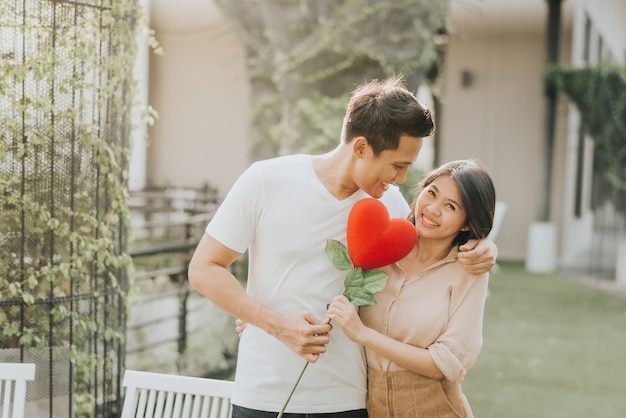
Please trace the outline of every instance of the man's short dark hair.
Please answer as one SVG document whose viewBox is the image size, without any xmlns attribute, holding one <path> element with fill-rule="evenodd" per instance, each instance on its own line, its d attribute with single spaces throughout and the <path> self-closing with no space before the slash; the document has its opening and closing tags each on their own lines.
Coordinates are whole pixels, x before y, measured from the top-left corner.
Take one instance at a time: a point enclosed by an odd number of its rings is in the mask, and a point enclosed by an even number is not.
<svg viewBox="0 0 626 418">
<path fill-rule="evenodd" d="M 358 86 L 352 93 L 347 107 L 342 134 L 344 142 L 350 142 L 354 137 L 363 136 L 367 139 L 375 155 L 379 155 L 383 150 L 394 150 L 398 148 L 401 136 L 405 135 L 421 138 L 429 136 L 434 132 L 435 127 L 430 110 L 418 102 L 414 94 L 407 89 L 402 79 L 397 76 L 383 80 L 374 80 Z"/>
</svg>

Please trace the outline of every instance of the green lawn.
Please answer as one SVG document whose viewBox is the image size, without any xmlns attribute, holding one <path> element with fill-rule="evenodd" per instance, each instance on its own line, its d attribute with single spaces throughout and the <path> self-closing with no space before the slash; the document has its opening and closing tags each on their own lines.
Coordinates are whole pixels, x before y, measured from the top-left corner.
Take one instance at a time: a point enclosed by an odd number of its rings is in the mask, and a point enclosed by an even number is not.
<svg viewBox="0 0 626 418">
<path fill-rule="evenodd" d="M 526 273 L 522 263 L 500 263 L 501 270 L 490 278 L 490 295 L 487 300 L 484 327 L 484 345 L 477 364 L 468 372 L 463 386 L 476 418 L 626 418 L 626 298 L 613 295 L 556 274 L 544 275 Z"/>
</svg>

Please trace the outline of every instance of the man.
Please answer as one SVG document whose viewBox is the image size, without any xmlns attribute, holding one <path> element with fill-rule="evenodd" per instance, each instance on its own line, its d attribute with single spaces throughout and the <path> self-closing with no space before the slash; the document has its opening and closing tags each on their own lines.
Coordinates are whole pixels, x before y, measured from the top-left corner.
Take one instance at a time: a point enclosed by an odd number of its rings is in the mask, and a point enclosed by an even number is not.
<svg viewBox="0 0 626 418">
<path fill-rule="evenodd" d="M 310 363 L 285 412 L 301 414 L 330 414 L 342 417 L 365 417 L 366 369 L 362 347 L 350 341 L 339 328 L 331 332 L 331 325 L 324 320 L 327 304 L 342 292 L 345 273 L 335 269 L 325 253 L 327 239 L 334 239 L 345 243 L 347 218 L 353 204 L 366 197 L 380 198 L 386 205 L 392 217 L 406 217 L 409 213 L 408 205 L 393 182 L 404 183 L 410 165 L 417 159 L 423 138 L 432 134 L 434 127 L 430 111 L 422 106 L 398 78 L 364 83 L 352 93 L 342 127 L 341 142 L 333 152 L 320 156 L 292 155 L 254 163 L 237 181 L 210 222 L 190 263 L 189 278 L 192 287 L 230 314 L 248 324 L 240 341 L 233 402 L 233 418 L 276 416 L 290 393 L 306 360 Z M 495 263 L 495 244 L 481 240 L 476 248 L 463 254 L 466 270 L 475 273 L 488 271 Z M 246 292 L 229 271 L 229 267 L 245 250 L 249 250 L 249 272 Z M 470 250 L 476 242 L 467 245 Z"/>
</svg>

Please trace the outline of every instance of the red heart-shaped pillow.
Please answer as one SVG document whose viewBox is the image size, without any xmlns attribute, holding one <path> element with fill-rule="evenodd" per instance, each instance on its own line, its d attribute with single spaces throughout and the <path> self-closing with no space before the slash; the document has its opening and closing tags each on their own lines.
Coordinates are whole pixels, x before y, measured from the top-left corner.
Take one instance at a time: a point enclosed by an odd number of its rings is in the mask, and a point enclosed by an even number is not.
<svg viewBox="0 0 626 418">
<path fill-rule="evenodd" d="M 407 220 L 398 218 L 390 219 L 389 213 L 383 203 L 373 198 L 367 198 L 359 201 L 354 205 L 348 217 L 347 230 L 347 243 L 348 253 L 354 266 L 367 270 L 382 267 L 397 262 L 408 254 L 416 243 L 418 235 L 414 225 Z"/>
</svg>

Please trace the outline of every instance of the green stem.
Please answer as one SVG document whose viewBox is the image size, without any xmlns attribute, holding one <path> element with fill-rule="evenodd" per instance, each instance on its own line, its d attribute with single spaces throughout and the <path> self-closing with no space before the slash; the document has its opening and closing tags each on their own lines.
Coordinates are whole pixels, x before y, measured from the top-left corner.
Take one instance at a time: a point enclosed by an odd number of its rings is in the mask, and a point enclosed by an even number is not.
<svg viewBox="0 0 626 418">
<path fill-rule="evenodd" d="M 293 394 L 303 375 L 309 364 L 309 362 L 306 362 L 304 367 L 301 372 L 290 393 L 280 412 L 277 417 L 277 418 L 281 418 Z"/>
</svg>

